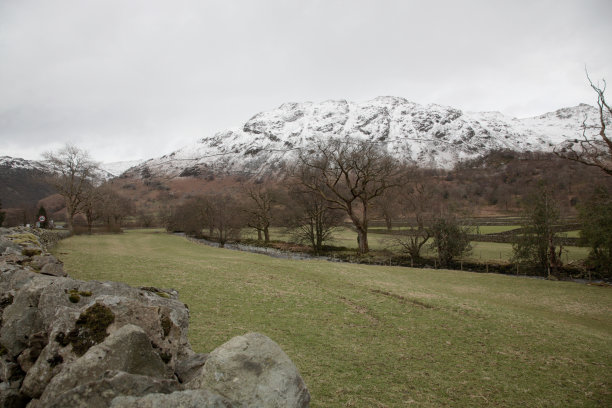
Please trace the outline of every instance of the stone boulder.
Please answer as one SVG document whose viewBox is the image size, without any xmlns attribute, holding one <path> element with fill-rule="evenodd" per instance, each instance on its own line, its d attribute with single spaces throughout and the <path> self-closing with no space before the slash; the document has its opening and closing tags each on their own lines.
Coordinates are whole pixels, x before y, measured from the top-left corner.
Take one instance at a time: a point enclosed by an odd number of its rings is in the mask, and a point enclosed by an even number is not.
<svg viewBox="0 0 612 408">
<path fill-rule="evenodd" d="M 185 385 L 190 389 L 197 389 L 208 388 L 231 401 L 237 407 L 274 407 L 278 408 L 299 407 L 309 407 L 310 395 L 296 367 L 279 345 L 264 335 L 257 333 L 250 333 L 243 336 L 235 337 L 211 352 L 200 375 Z"/>
<path fill-rule="evenodd" d="M 81 357 L 71 364 L 65 366 L 49 383 L 35 406 L 44 407 L 55 405 L 59 398 L 63 398 L 62 394 L 82 385 L 100 380 L 108 370 L 122 371 L 127 373 L 163 379 L 172 379 L 172 373 L 166 366 L 157 353 L 154 352 L 149 339 L 145 332 L 140 327 L 132 325 L 126 325 L 109 336 L 101 343 L 92 347 Z"/>
<path fill-rule="evenodd" d="M 66 277 L 67 275 L 63 268 L 63 263 L 53 256 L 48 254 L 44 255 L 36 255 L 31 258 L 30 265 L 32 267 L 36 270 L 41 272 L 42 274 L 61 277 Z"/>
<path fill-rule="evenodd" d="M 30 346 L 31 339 L 34 334 L 42 332 L 44 328 L 38 309 L 38 304 L 42 291 L 51 283 L 53 278 L 33 274 L 25 277 L 26 279 L 23 285 L 14 297 L 11 304 L 4 308 L 2 315 L 2 326 L 0 329 L 0 342 L 8 354 L 15 358 Z M 16 272 L 15 275 L 21 275 Z"/>
<path fill-rule="evenodd" d="M 175 368 L 175 373 L 177 377 L 181 383 L 185 383 L 189 382 L 195 378 L 202 370 L 205 363 L 208 358 L 208 354 L 195 353 L 178 361 Z"/>
<path fill-rule="evenodd" d="M 192 408 L 231 408 L 236 406 L 226 399 L 219 395 L 209 390 L 203 389 L 191 390 L 179 391 L 168 394 L 150 394 L 140 398 L 123 396 L 113 399 L 110 406 L 112 408 L 167 408 L 171 407 Z M 258 406 L 264 408 L 264 406 Z"/>
<path fill-rule="evenodd" d="M 138 397 L 150 394 L 159 395 L 171 393 L 180 389 L 179 385 L 175 380 L 164 379 L 118 371 L 111 370 L 104 373 L 101 379 L 90 382 L 86 382 L 60 394 L 45 406 L 45 408 L 63 408 L 67 407 L 76 408 L 107 408 L 115 397 L 120 396 L 133 396 Z M 40 402 L 36 401 L 30 405 L 33 406 L 40 405 Z M 178 405 L 167 405 L 169 407 Z"/>
</svg>

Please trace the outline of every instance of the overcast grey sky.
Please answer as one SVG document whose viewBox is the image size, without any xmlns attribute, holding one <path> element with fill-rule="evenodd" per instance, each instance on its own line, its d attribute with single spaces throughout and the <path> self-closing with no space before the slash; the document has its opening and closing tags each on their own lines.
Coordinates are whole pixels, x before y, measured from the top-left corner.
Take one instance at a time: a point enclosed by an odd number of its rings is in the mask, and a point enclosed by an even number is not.
<svg viewBox="0 0 612 408">
<path fill-rule="evenodd" d="M 255 113 L 274 108 L 285 102 L 321 101 L 329 99 L 368 100 L 380 95 L 400 96 L 419 103 L 439 103 L 467 110 L 495 110 L 522 118 L 581 103 L 596 102 L 583 73 L 586 64 L 593 79 L 607 78 L 612 82 L 612 55 L 610 51 L 612 0 L 475 0 L 469 1 L 351 0 L 0 0 L 0 154 L 38 160 L 42 151 L 59 148 L 68 141 L 88 150 L 95 159 L 106 162 L 156 157 L 224 129 L 241 125 Z"/>
</svg>

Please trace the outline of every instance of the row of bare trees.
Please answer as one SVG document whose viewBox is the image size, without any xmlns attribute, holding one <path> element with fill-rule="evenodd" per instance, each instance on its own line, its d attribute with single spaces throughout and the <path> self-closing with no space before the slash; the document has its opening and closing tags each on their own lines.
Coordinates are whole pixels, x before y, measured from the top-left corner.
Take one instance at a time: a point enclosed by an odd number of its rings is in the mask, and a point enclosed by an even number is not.
<svg viewBox="0 0 612 408">
<path fill-rule="evenodd" d="M 43 154 L 50 171 L 49 182 L 54 186 L 57 192 L 64 198 L 65 204 L 67 227 L 72 234 L 74 232 L 75 216 L 82 213 L 86 220 L 88 232 L 91 233 L 93 225 L 96 221 L 101 221 L 110 229 L 119 228 L 124 218 L 132 212 L 132 205 L 130 200 L 118 194 L 111 184 L 102 181 L 98 164 L 92 160 L 87 151 L 72 145 L 67 145 L 55 152 L 47 152 Z"/>
<path fill-rule="evenodd" d="M 243 228 L 248 227 L 257 232 L 258 241 L 270 242 L 270 229 L 272 225 L 285 227 L 297 242 L 308 244 L 315 253 L 320 253 L 326 242 L 330 240 L 335 229 L 346 222 L 356 231 L 359 254 L 365 254 L 369 252 L 368 233 L 372 219 L 383 218 L 390 229 L 395 219 L 411 226 L 398 235 L 393 235 L 395 243 L 413 259 L 419 260 L 423 247 L 432 240 L 440 256 L 440 264 L 446 264 L 469 249 L 469 243 L 462 227 L 449 212 L 449 205 L 443 205 L 439 199 L 441 193 L 434 184 L 429 184 L 423 180 L 423 171 L 414 166 L 399 162 L 388 153 L 384 146 L 363 140 L 333 139 L 318 142 L 301 151 L 288 177 L 284 181 L 244 185 L 240 188 L 220 193 L 211 193 L 190 199 L 172 210 L 167 221 L 167 229 L 211 237 L 223 245 L 231 238 L 235 238 Z"/>
</svg>

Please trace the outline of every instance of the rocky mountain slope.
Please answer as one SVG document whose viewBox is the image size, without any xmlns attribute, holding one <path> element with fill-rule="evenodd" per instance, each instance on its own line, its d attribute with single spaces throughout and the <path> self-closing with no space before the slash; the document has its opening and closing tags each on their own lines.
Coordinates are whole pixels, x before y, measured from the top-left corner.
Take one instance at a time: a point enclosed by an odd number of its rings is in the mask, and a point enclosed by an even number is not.
<svg viewBox="0 0 612 408">
<path fill-rule="evenodd" d="M 286 103 L 275 109 L 255 115 L 240 128 L 223 131 L 162 157 L 149 160 L 129 170 L 128 174 L 134 176 L 201 176 L 211 172 L 245 173 L 253 175 L 278 171 L 297 154 L 298 150 L 316 141 L 333 137 L 344 137 L 366 139 L 379 144 L 400 160 L 411 160 L 423 166 L 449 168 L 459 161 L 476 157 L 497 149 L 509 149 L 517 151 L 549 151 L 560 142 L 580 136 L 583 120 L 593 124 L 599 113 L 594 107 L 584 104 L 525 119 L 513 118 L 498 112 L 465 112 L 451 107 L 438 105 L 422 105 L 397 97 L 379 97 L 370 101 L 359 103 L 342 100 L 317 103 Z"/>
</svg>

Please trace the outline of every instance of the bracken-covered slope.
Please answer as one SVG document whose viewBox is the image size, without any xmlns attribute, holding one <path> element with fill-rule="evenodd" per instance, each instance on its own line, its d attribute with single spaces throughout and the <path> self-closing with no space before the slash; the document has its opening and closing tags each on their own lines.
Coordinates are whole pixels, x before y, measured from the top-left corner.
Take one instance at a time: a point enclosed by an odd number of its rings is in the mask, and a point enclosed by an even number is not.
<svg viewBox="0 0 612 408">
<path fill-rule="evenodd" d="M 473 158 L 497 149 L 509 149 L 517 151 L 551 151 L 553 146 L 567 139 L 580 137 L 583 120 L 593 124 L 598 112 L 594 107 L 584 104 L 525 119 L 512 118 L 497 112 L 465 112 L 451 107 L 438 105 L 422 105 L 397 97 L 379 97 L 370 101 L 358 103 L 342 100 L 317 103 L 286 103 L 273 110 L 257 114 L 245 123 L 242 128 L 223 131 L 162 157 L 149 160 L 131 169 L 128 174 L 134 176 L 195 176 L 222 172 L 251 174 L 276 173 L 295 157 L 298 150 L 317 140 L 339 137 L 366 139 L 379 144 L 400 160 L 411 160 L 422 166 L 449 168 L 461 160 Z"/>
</svg>

